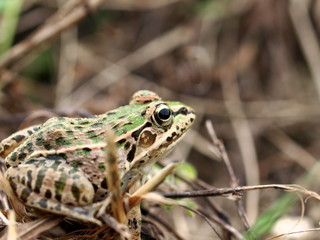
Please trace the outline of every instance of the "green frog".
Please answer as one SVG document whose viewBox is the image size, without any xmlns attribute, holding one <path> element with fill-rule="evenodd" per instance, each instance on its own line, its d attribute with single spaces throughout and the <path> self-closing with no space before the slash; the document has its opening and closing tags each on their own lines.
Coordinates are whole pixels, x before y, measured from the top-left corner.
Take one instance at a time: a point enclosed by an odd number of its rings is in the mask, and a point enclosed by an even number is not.
<svg viewBox="0 0 320 240">
<path fill-rule="evenodd" d="M 0 142 L 0 155 L 5 159 L 6 169 L 5 175 L 17 196 L 27 207 L 94 223 L 100 223 L 90 211 L 92 205 L 106 198 L 108 191 L 106 176 L 109 172 L 105 165 L 106 143 L 106 130 L 113 130 L 117 150 L 119 171 L 121 176 L 123 191 L 134 176 L 141 178 L 148 174 L 148 170 L 152 164 L 169 153 L 191 126 L 195 119 L 194 110 L 185 104 L 179 102 L 163 101 L 156 93 L 142 89 L 134 94 L 129 104 L 103 114 L 85 118 L 53 117 L 41 125 L 32 126 L 17 132 Z"/>
</svg>

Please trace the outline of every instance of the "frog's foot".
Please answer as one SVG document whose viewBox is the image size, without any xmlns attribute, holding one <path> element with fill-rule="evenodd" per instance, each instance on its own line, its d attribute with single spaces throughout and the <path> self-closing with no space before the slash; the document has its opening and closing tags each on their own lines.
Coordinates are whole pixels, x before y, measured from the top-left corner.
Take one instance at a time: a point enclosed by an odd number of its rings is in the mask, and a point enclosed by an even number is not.
<svg viewBox="0 0 320 240">
<path fill-rule="evenodd" d="M 27 203 L 27 205 L 33 208 L 44 210 L 48 212 L 51 212 L 57 214 L 66 216 L 72 218 L 70 219 L 74 219 L 86 222 L 90 222 L 98 225 L 102 225 L 101 221 L 96 218 L 95 215 L 97 211 L 98 210 L 90 205 L 77 207 L 59 203 L 55 201 L 49 200 L 45 198 L 42 198 L 37 195 L 33 193 L 30 196 L 30 201 L 33 197 L 35 201 L 31 202 L 32 203 Z"/>
<path fill-rule="evenodd" d="M 54 213 L 85 221 L 101 224 L 94 216 L 96 210 L 89 207 L 93 204 L 94 190 L 93 186 L 83 173 L 83 172 L 67 164 L 64 159 L 57 157 L 53 160 L 49 160 L 43 157 L 32 159 L 24 163 L 17 166 L 8 168 L 6 172 L 6 176 L 9 181 L 12 188 L 18 196 L 27 206 L 41 210 Z"/>
</svg>

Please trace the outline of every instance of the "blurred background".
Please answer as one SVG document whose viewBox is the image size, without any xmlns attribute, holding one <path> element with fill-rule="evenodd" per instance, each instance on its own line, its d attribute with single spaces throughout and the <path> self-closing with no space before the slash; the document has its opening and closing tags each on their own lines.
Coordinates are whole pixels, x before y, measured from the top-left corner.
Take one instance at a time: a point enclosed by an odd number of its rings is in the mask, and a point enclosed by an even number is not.
<svg viewBox="0 0 320 240">
<path fill-rule="evenodd" d="M 320 110 L 319 106 L 320 90 L 320 2 L 316 0 L 141 0 L 111 0 L 107 1 L 87 0 L 50 1 L 46 0 L 0 0 L 0 140 L 18 129 L 44 120 L 54 115 L 73 116 L 84 116 L 88 114 L 99 114 L 128 103 L 133 93 L 141 89 L 147 89 L 157 92 L 163 99 L 181 101 L 193 107 L 197 114 L 197 121 L 191 131 L 170 158 L 189 161 L 196 169 L 197 179 L 215 187 L 229 187 L 233 184 L 224 164 L 212 142 L 205 123 L 211 121 L 218 137 L 223 140 L 239 185 L 280 184 L 301 184 L 310 190 L 319 191 L 318 158 L 320 152 Z M 256 238 L 263 239 L 268 236 L 293 231 L 296 223 L 306 224 L 305 228 L 317 227 L 320 220 L 320 206 L 318 201 L 310 199 L 305 206 L 304 218 L 298 221 L 301 211 L 300 203 L 284 204 L 289 208 L 278 216 L 284 205 L 264 219 L 268 229 Z M 191 217 L 183 210 L 176 209 L 181 215 L 169 218 L 177 232 L 185 239 L 220 239 L 200 216 Z M 249 225 L 255 225 L 269 207 L 283 196 L 282 190 L 269 190 L 244 193 L 243 202 Z M 236 199 L 220 197 L 207 199 L 219 206 L 232 227 L 243 234 L 247 226 L 238 214 Z M 308 235 L 305 239 L 320 239 L 316 235 Z M 221 237 L 221 225 L 214 223 Z M 296 239 L 303 239 L 300 234 L 291 234 Z M 285 220 L 285 228 L 278 224 Z M 224 239 L 234 239 L 225 235 Z"/>
</svg>

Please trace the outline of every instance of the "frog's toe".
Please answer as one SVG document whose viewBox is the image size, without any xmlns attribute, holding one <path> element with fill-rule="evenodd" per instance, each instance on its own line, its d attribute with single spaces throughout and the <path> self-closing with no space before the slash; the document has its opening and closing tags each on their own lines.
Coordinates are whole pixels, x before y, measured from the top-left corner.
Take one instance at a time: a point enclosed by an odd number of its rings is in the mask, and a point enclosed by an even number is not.
<svg viewBox="0 0 320 240">
<path fill-rule="evenodd" d="M 60 203 L 54 200 L 45 198 L 40 196 L 34 192 L 30 192 L 30 190 L 26 187 L 23 192 L 29 192 L 29 194 L 28 198 L 29 202 L 25 204 L 29 206 L 29 207 L 48 212 L 69 217 L 73 219 L 94 223 L 101 226 L 101 222 L 97 219 L 95 217 L 96 210 L 90 207 L 90 205 L 86 206 L 82 206 L 78 207 Z"/>
</svg>

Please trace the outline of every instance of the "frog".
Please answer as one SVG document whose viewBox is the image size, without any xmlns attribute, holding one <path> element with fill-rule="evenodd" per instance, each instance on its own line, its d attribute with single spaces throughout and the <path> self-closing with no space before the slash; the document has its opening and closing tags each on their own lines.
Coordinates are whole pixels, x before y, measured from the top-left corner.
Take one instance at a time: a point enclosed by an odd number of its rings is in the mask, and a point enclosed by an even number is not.
<svg viewBox="0 0 320 240">
<path fill-rule="evenodd" d="M 113 131 L 117 155 L 117 161 L 122 183 L 122 188 L 125 193 L 131 180 L 138 177 L 142 181 L 154 163 L 167 155 L 189 130 L 196 117 L 194 110 L 189 106 L 177 101 L 164 101 L 157 93 L 147 90 L 141 90 L 134 93 L 128 105 L 122 106 L 102 114 L 83 118 L 53 117 L 42 124 L 28 127 L 14 133 L 0 143 L 0 155 L 3 159 L 6 169 L 4 174 L 15 194 L 28 208 L 97 224 L 101 223 L 92 212 L 92 206 L 102 201 L 108 196 L 107 176 L 108 170 L 105 164 L 106 146 L 106 131 Z"/>
</svg>

